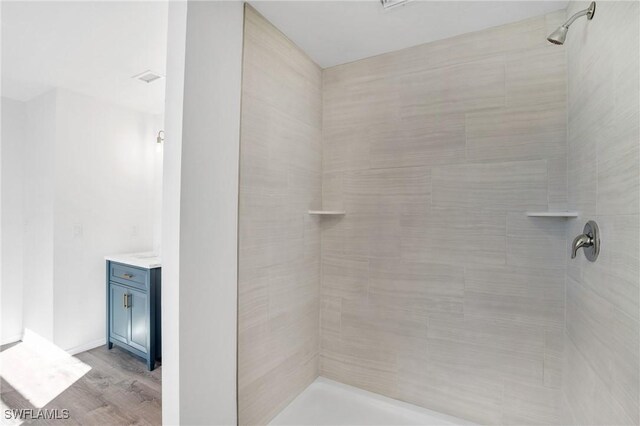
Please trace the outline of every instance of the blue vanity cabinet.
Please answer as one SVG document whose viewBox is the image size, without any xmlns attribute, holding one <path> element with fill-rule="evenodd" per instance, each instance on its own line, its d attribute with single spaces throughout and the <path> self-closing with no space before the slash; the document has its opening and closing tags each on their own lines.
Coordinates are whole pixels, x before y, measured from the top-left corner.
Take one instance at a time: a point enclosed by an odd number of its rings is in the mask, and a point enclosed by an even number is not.
<svg viewBox="0 0 640 426">
<path fill-rule="evenodd" d="M 126 306 L 127 288 L 123 286 L 112 283 L 109 287 L 110 292 L 109 305 L 110 306 L 109 325 L 111 331 L 109 337 L 125 344 L 128 344 L 129 324 L 129 313 Z"/>
<path fill-rule="evenodd" d="M 130 313 L 131 331 L 129 345 L 141 351 L 145 352 L 147 349 L 147 344 L 149 337 L 149 324 L 150 322 L 148 317 L 149 305 L 149 301 L 146 293 L 132 289 L 130 292 Z"/>
<path fill-rule="evenodd" d="M 155 368 L 155 361 L 161 357 L 160 303 L 161 295 L 161 267 L 148 269 L 106 260 L 107 278 L 106 282 L 107 290 L 107 345 L 109 349 L 116 345 L 144 359 L 150 372 Z"/>
</svg>

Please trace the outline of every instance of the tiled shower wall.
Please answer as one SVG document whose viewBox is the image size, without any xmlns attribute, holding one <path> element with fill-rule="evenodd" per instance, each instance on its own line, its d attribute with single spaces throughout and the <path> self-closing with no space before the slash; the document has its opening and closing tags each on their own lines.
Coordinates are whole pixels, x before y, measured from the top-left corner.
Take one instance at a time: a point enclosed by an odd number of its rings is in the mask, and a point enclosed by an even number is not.
<svg viewBox="0 0 640 426">
<path fill-rule="evenodd" d="M 528 218 L 525 212 L 567 209 L 566 104 L 566 59 L 564 47 L 550 45 L 545 37 L 565 19 L 565 11 L 378 56 L 323 70 L 323 207 L 346 210 L 346 217 L 322 220 L 321 339 L 320 373 L 324 376 L 402 400 L 483 423 L 499 424 L 558 423 L 561 417 L 561 398 L 566 254 L 565 219 Z"/>
<path fill-rule="evenodd" d="M 240 169 L 239 244 L 238 398 L 239 423 L 245 425 L 265 424 L 318 375 L 319 337 L 318 295 L 320 280 L 320 223 L 306 214 L 309 208 L 319 205 L 321 196 L 321 69 L 252 8 L 246 5 L 245 12 Z"/>
<path fill-rule="evenodd" d="M 568 409 L 564 424 L 640 424 L 638 401 L 639 397 L 640 231 L 640 88 L 638 82 L 640 74 L 640 2 L 598 2 L 593 21 L 580 20 L 571 26 L 566 43 L 568 58 L 568 133 L 569 207 L 580 212 L 580 219 L 571 222 L 568 240 L 581 233 L 584 222 L 594 218 L 600 227 L 602 244 L 600 256 L 595 263 L 588 262 L 582 254 L 568 263 L 566 307 L 565 369 L 564 392 Z M 587 7 L 588 2 L 572 2 L 569 6 L 569 15 Z"/>
</svg>

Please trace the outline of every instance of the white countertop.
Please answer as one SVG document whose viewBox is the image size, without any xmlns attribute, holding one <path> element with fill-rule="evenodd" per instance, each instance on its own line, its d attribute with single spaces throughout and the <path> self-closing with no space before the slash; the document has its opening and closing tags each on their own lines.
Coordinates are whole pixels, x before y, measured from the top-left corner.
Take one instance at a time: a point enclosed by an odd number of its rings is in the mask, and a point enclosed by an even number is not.
<svg viewBox="0 0 640 426">
<path fill-rule="evenodd" d="M 121 263 L 146 269 L 150 269 L 157 268 L 162 266 L 160 257 L 157 253 L 149 252 L 143 252 L 141 253 L 134 253 L 120 254 L 105 256 L 105 260 Z"/>
</svg>

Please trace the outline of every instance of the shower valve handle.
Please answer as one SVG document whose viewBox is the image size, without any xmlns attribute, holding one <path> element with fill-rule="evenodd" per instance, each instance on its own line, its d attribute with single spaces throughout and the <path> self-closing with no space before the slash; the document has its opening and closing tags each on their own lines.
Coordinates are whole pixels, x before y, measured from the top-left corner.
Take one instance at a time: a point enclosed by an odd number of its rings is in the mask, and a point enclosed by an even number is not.
<svg viewBox="0 0 640 426">
<path fill-rule="evenodd" d="M 599 230 L 597 224 L 593 221 L 589 221 L 584 225 L 583 234 L 577 236 L 573 241 L 571 249 L 571 258 L 575 259 L 577 255 L 577 251 L 581 248 L 583 248 L 586 258 L 590 261 L 594 262 L 598 258 L 600 247 L 600 243 Z"/>
</svg>

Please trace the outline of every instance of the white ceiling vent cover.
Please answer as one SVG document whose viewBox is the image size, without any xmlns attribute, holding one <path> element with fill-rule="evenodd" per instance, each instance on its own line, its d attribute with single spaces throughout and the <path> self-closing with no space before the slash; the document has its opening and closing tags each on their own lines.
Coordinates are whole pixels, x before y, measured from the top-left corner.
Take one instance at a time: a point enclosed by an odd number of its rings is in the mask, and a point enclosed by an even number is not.
<svg viewBox="0 0 640 426">
<path fill-rule="evenodd" d="M 150 83 L 156 80 L 163 78 L 160 74 L 154 72 L 149 70 L 147 70 L 139 74 L 133 76 L 132 78 L 137 79 L 146 83 Z"/>
</svg>

